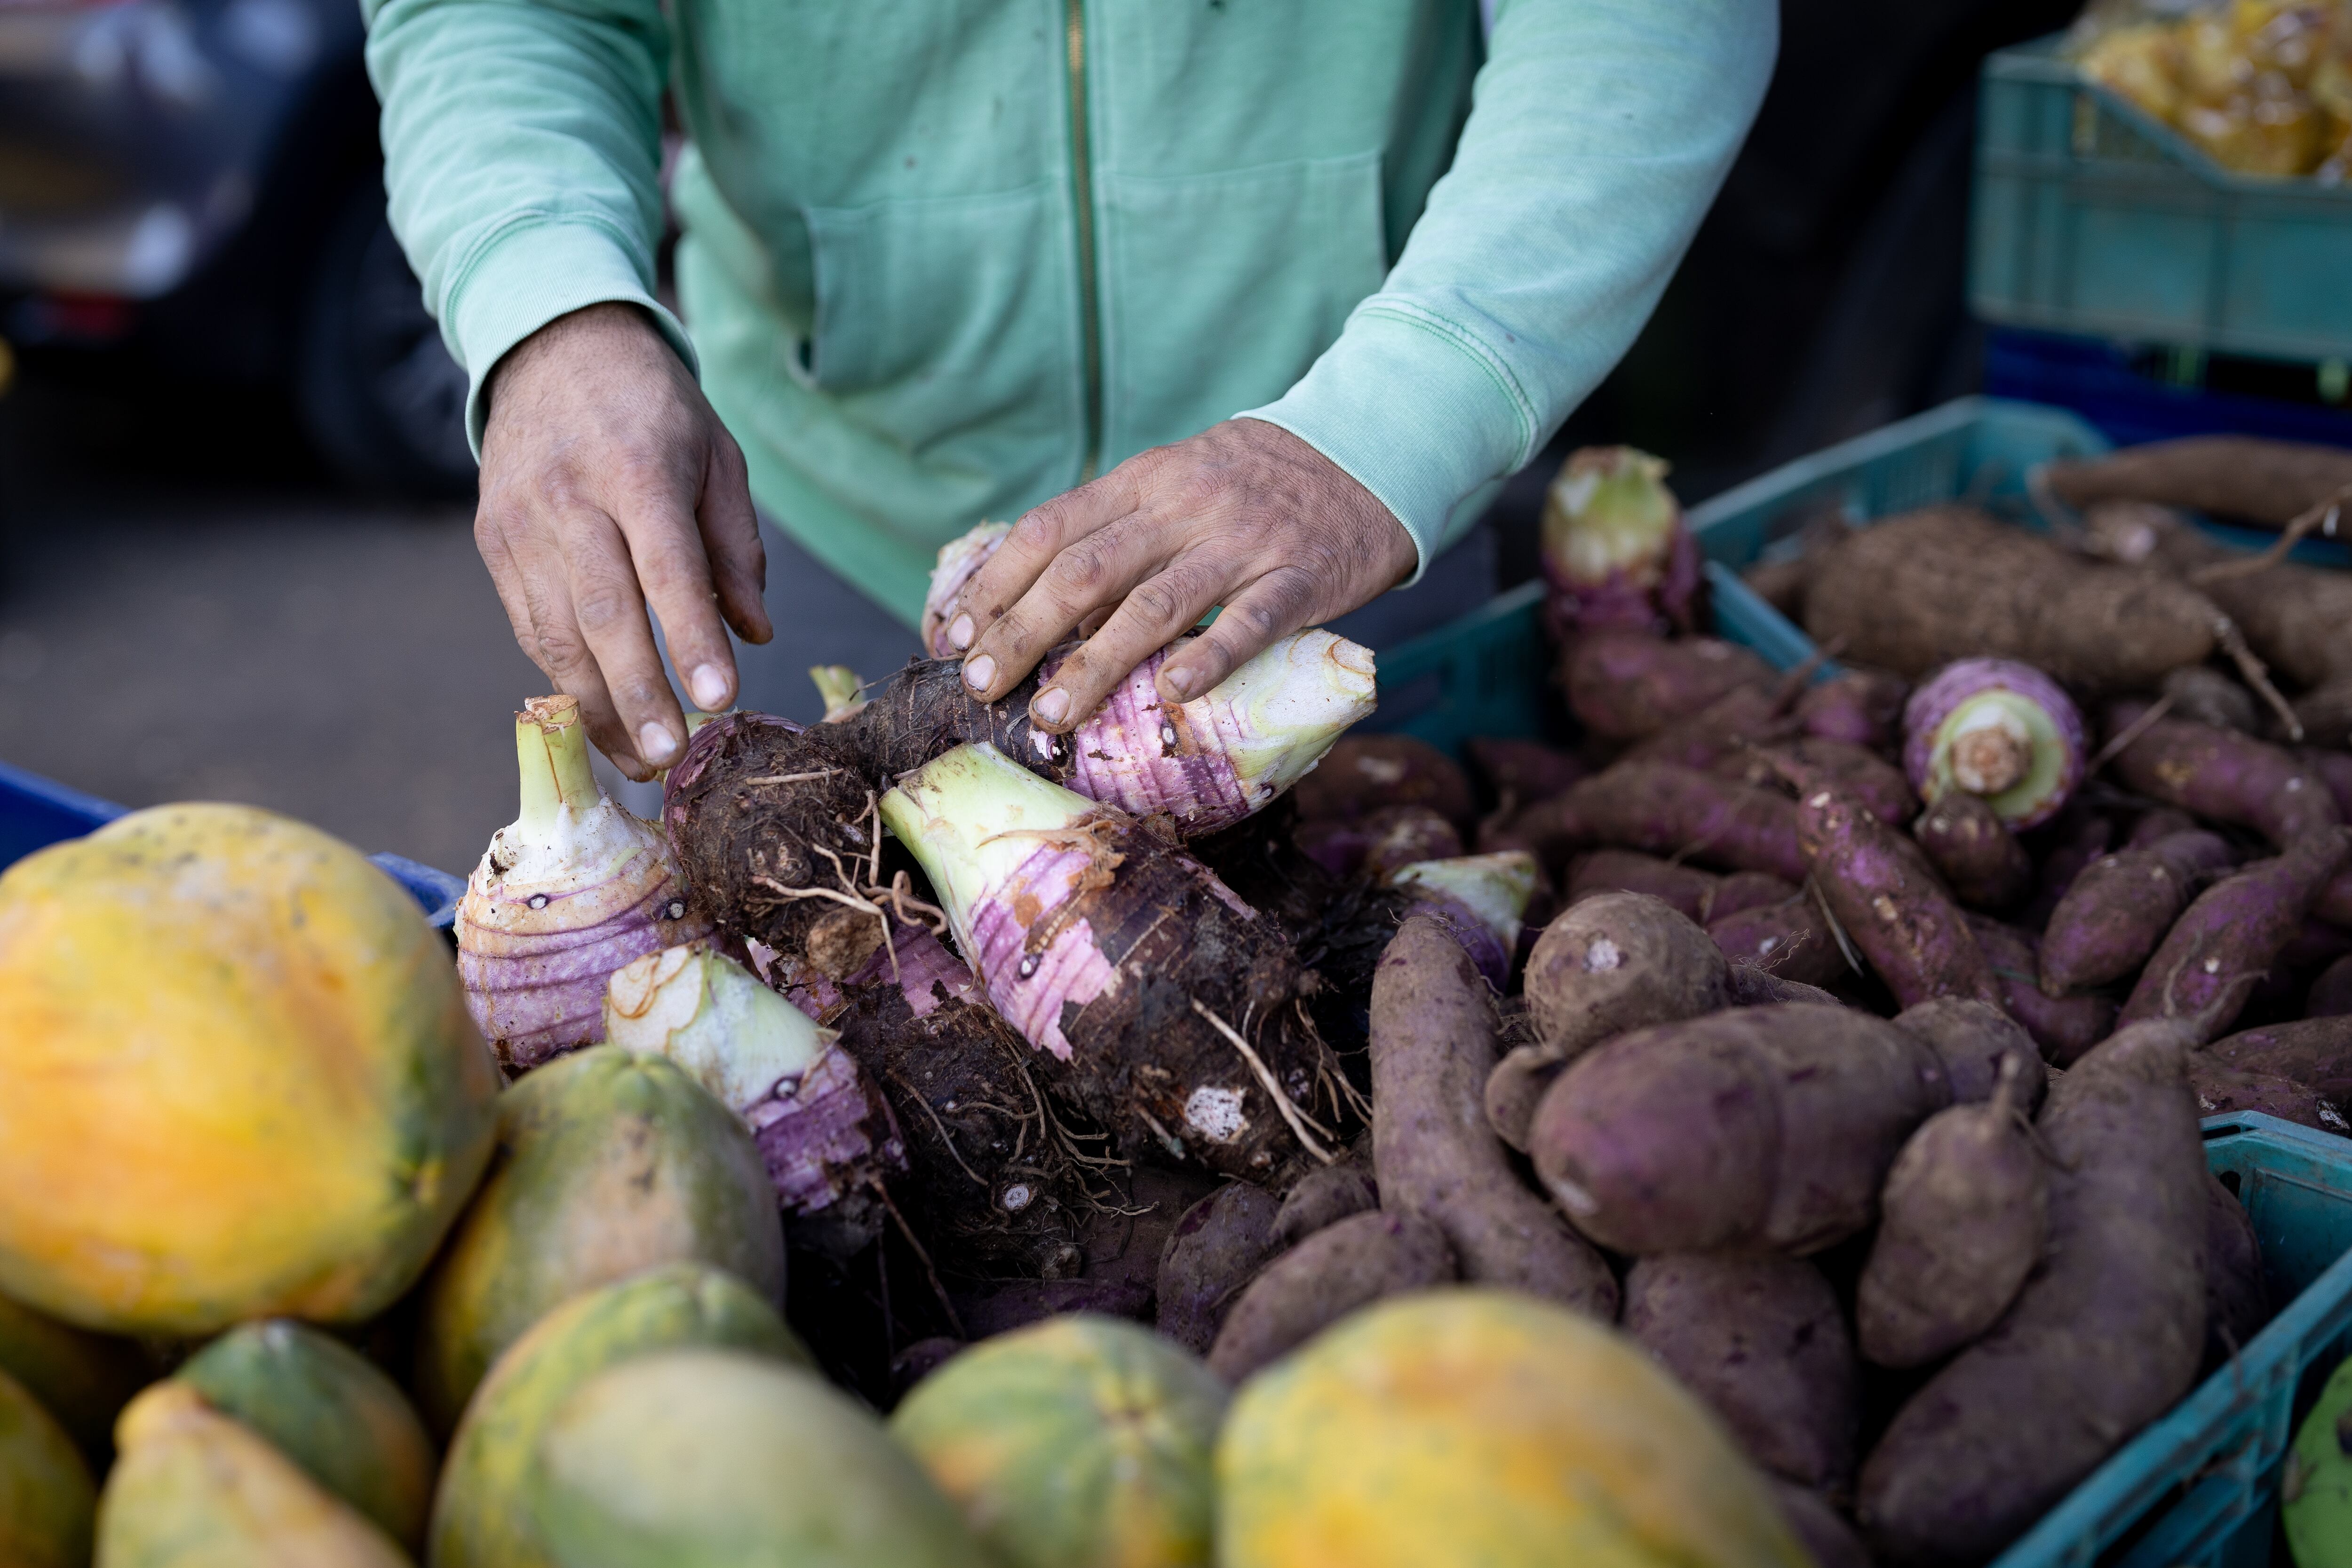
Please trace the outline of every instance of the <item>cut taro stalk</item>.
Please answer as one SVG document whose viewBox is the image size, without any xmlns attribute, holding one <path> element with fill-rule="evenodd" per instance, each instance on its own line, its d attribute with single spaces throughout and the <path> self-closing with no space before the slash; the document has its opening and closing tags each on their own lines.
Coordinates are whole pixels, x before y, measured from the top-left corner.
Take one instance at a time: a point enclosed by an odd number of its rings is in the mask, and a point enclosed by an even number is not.
<svg viewBox="0 0 2352 1568">
<path fill-rule="evenodd" d="M 1556 636 L 1574 629 L 1693 630 L 1701 577 L 1698 549 L 1674 494 L 1664 483 L 1668 463 L 1628 446 L 1582 448 L 1570 454 L 1547 490 L 1541 527 L 1542 565 L 1550 591 L 1546 610 Z"/>
<path fill-rule="evenodd" d="M 1390 882 L 1411 901 L 1411 912 L 1433 916 L 1465 948 L 1484 978 L 1499 990 L 1507 984 L 1528 907 L 1541 874 L 1533 855 L 1520 850 L 1424 861 L 1400 868 Z"/>
<path fill-rule="evenodd" d="M 1922 800 L 1932 805 L 1955 789 L 1980 797 L 2014 832 L 2034 827 L 2056 815 L 2083 779 L 2089 754 L 2085 728 L 2078 708 L 2056 682 L 2032 666 L 2001 658 L 1971 658 L 1944 665 L 1916 687 L 1905 708 L 1904 767 Z"/>
<path fill-rule="evenodd" d="M 528 1070 L 558 1054 L 598 1042 L 604 1039 L 603 1002 L 608 976 L 641 956 L 709 933 L 711 924 L 691 904 L 686 883 L 659 831 L 608 799 L 591 774 L 585 730 L 574 697 L 531 698 L 515 722 L 521 789 L 520 817 L 494 835 L 458 905 L 456 920 L 459 970 L 470 1012 L 509 1074 Z"/>
<path fill-rule="evenodd" d="M 745 1121 L 763 1157 L 795 1241 L 843 1259 L 878 1238 L 889 1209 L 885 1183 L 908 1172 L 906 1144 L 887 1103 L 856 1057 L 836 1045 L 836 1031 L 820 1027 L 731 959 L 699 942 L 649 954 L 612 975 L 604 1005 L 604 1038 L 624 1050 L 668 1057 Z"/>
<path fill-rule="evenodd" d="M 881 817 L 919 862 L 940 897 L 959 944 L 999 1011 L 1036 1051 L 1033 1061 L 1055 1087 L 1135 1149 L 1154 1145 L 1222 1173 L 1265 1183 L 1294 1173 L 1302 1153 L 1328 1162 L 1338 1152 L 1339 1076 L 1303 1006 L 1310 983 L 1288 942 L 1200 864 L 1129 818 L 1026 773 L 987 745 L 962 746 L 910 774 L 882 799 Z"/>
</svg>

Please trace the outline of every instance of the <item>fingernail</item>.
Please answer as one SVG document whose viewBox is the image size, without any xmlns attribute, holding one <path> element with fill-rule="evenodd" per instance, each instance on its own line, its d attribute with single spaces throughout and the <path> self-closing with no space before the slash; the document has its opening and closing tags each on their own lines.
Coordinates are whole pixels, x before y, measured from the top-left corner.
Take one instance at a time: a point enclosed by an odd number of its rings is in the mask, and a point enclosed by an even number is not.
<svg viewBox="0 0 2352 1568">
<path fill-rule="evenodd" d="M 948 628 L 948 637 L 952 646 L 959 651 L 967 650 L 973 640 L 975 632 L 974 623 L 971 616 L 967 613 L 958 615 Z"/>
<path fill-rule="evenodd" d="M 639 731 L 640 753 L 645 761 L 654 767 L 665 767 L 671 761 L 677 744 L 671 733 L 665 725 L 657 721 L 645 724 Z"/>
<path fill-rule="evenodd" d="M 1044 691 L 1034 699 L 1033 709 L 1036 717 L 1047 724 L 1057 724 L 1063 721 L 1069 708 L 1069 699 L 1066 692 L 1055 686 Z"/>
<path fill-rule="evenodd" d="M 693 670 L 688 682 L 690 691 L 699 707 L 706 712 L 715 713 L 719 711 L 728 699 L 728 682 L 724 674 L 716 665 L 703 664 Z"/>
<path fill-rule="evenodd" d="M 966 684 L 975 693 L 984 692 L 992 684 L 996 673 L 996 665 L 992 656 L 982 654 L 973 659 L 965 665 L 963 674 Z"/>
<path fill-rule="evenodd" d="M 1190 699 L 1197 684 L 1197 676 L 1190 668 L 1180 668 L 1163 671 L 1163 678 L 1171 689 L 1180 700 Z"/>
</svg>

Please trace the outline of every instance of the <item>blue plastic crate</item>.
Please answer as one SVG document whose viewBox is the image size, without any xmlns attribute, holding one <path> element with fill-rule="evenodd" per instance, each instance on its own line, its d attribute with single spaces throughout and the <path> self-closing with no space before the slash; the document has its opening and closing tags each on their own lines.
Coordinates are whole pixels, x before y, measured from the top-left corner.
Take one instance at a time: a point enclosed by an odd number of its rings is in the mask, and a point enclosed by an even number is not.
<svg viewBox="0 0 2352 1568">
<path fill-rule="evenodd" d="M 73 789 L 22 769 L 0 762 L 0 868 L 52 843 L 85 834 L 126 813 L 126 808 Z M 445 929 L 453 926 L 457 904 L 466 887 L 464 879 L 389 852 L 369 857 L 416 899 L 433 926 Z"/>
<path fill-rule="evenodd" d="M 2081 335 L 2117 337 L 2301 361 L 2352 357 L 2352 290 L 2344 287 L 2352 244 L 2352 186 L 2233 174 L 2168 127 L 2113 93 L 2084 82 L 2054 37 L 1990 55 L 1981 78 L 1969 263 L 1970 308 L 1986 321 Z"/>
<path fill-rule="evenodd" d="M 2128 354 L 2112 340 L 2077 338 L 2002 328 L 1989 334 L 1984 355 L 1983 387 L 1990 395 L 2060 406 L 2077 413 L 2119 446 L 2200 434 L 2228 434 L 2352 446 L 2352 410 L 2170 384 L 2136 370 Z"/>
</svg>

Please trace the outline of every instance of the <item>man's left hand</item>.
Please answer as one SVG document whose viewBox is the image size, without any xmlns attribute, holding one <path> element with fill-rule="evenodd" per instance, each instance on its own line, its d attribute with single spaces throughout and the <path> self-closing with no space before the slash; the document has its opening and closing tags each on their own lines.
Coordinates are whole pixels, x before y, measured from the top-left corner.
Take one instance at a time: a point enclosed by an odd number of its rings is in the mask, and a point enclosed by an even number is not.
<svg viewBox="0 0 2352 1568">
<path fill-rule="evenodd" d="M 1186 441 L 1139 454 L 1105 475 L 1029 512 L 967 586 L 948 621 L 949 641 L 965 651 L 964 679 L 975 696 L 991 702 L 1011 689 L 1076 629 L 1091 632 L 1030 703 L 1035 728 L 1065 733 L 1085 719 L 1135 666 L 1193 626 L 1213 605 L 1224 606 L 1214 623 L 1165 662 L 1155 683 L 1162 701 L 1181 702 L 1213 688 L 1243 663 L 1284 635 L 1351 611 L 1395 585 L 1412 570 L 1418 555 L 1412 538 L 1380 499 L 1302 439 L 1272 423 L 1244 418 L 1225 421 Z"/>
</svg>

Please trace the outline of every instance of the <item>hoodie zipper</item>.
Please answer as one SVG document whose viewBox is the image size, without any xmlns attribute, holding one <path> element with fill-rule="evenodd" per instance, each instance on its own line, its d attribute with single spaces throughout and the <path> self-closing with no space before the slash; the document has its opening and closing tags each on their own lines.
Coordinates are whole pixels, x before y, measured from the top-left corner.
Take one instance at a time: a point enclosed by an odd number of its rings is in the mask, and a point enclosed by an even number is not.
<svg viewBox="0 0 2352 1568">
<path fill-rule="evenodd" d="M 1088 126 L 1084 0 L 1066 0 L 1066 32 L 1078 277 L 1082 330 L 1085 444 L 1080 482 L 1091 480 L 1099 471 L 1102 442 L 1101 352 Z"/>
</svg>

